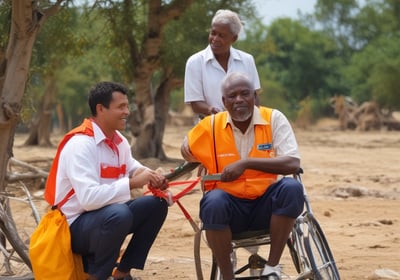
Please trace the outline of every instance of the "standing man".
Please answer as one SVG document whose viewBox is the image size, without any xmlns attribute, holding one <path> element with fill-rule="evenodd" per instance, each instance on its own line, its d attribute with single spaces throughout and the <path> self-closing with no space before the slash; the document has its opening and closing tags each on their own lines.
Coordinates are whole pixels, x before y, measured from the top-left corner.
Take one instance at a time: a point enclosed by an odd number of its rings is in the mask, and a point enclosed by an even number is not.
<svg viewBox="0 0 400 280">
<path fill-rule="evenodd" d="M 237 40 L 242 27 L 241 21 L 237 13 L 229 10 L 218 10 L 212 20 L 208 39 L 209 45 L 203 50 L 193 55 L 188 59 L 186 64 L 184 86 L 185 103 L 189 103 L 195 113 L 202 117 L 225 110 L 221 97 L 221 82 L 228 73 L 235 72 L 241 72 L 246 73 L 251 80 L 252 86 L 255 90 L 259 91 L 260 87 L 260 82 L 253 56 L 245 52 L 233 48 L 232 45 Z"/>
<path fill-rule="evenodd" d="M 296 139 L 287 118 L 278 110 L 255 106 L 255 94 L 253 84 L 246 75 L 239 73 L 229 73 L 222 82 L 222 101 L 227 111 L 206 117 L 190 130 L 181 147 L 182 156 L 189 162 L 201 162 L 210 174 L 221 174 L 221 181 L 205 182 L 205 193 L 200 203 L 200 215 L 209 245 L 225 280 L 234 279 L 230 258 L 232 234 L 248 231 L 269 229 L 271 242 L 267 263 L 261 274 L 259 279 L 281 279 L 281 272 L 279 262 L 295 220 L 302 212 L 304 201 L 302 186 L 299 182 L 290 176 L 278 180 L 278 175 L 292 175 L 300 169 L 300 158 Z"/>
<path fill-rule="evenodd" d="M 67 134 L 60 144 L 50 172 L 46 186 L 45 198 L 51 205 L 62 204 L 60 209 L 66 217 L 70 226 L 72 251 L 82 256 L 85 272 L 89 275 L 88 280 L 125 279 L 132 279 L 129 272 L 132 268 L 143 269 L 149 251 L 166 217 L 168 207 L 165 200 L 152 196 L 145 196 L 132 200 L 130 189 L 141 188 L 146 185 L 163 190 L 167 188 L 167 181 L 165 177 L 144 166 L 132 157 L 130 146 L 127 140 L 119 131 L 125 129 L 126 124 L 129 113 L 128 105 L 127 88 L 121 84 L 110 82 L 100 82 L 90 90 L 88 101 L 92 116 Z M 121 247 L 127 235 L 134 233 L 118 265 L 116 265 L 120 252 Z"/>
</svg>

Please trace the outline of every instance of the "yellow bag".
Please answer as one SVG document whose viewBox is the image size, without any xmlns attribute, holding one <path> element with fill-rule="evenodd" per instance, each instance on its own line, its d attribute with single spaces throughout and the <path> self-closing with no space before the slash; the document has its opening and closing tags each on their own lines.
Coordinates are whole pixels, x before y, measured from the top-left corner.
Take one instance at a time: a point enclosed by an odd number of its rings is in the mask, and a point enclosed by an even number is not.
<svg viewBox="0 0 400 280">
<path fill-rule="evenodd" d="M 69 226 L 65 217 L 58 208 L 47 213 L 41 220 L 31 237 L 29 248 L 30 261 L 31 261 L 33 273 L 36 280 L 86 280 L 87 276 L 83 269 L 82 256 L 73 253 L 71 247 L 71 238 Z"/>
</svg>

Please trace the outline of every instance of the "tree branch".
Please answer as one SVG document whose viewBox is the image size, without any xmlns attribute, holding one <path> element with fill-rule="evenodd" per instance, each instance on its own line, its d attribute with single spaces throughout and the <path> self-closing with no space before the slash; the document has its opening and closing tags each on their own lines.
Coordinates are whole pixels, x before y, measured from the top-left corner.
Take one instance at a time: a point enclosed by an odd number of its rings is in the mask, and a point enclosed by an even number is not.
<svg viewBox="0 0 400 280">
<path fill-rule="evenodd" d="M 48 172 L 46 172 L 41 169 L 22 161 L 16 159 L 12 157 L 9 160 L 9 164 L 27 169 L 32 172 L 21 173 L 15 172 L 7 172 L 6 177 L 5 175 L 5 180 L 11 183 L 13 182 L 31 179 L 37 179 L 41 178 L 46 179 L 48 175 Z"/>
</svg>

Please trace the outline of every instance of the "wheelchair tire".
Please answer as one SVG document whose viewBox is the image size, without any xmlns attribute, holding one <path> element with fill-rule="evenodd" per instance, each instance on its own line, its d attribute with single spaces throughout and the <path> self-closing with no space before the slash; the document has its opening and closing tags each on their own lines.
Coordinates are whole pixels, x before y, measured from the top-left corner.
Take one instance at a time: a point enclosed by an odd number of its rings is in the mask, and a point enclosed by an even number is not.
<svg viewBox="0 0 400 280">
<path fill-rule="evenodd" d="M 340 280 L 339 273 L 334 259 L 325 236 L 319 224 L 315 218 L 311 214 L 305 215 L 305 224 L 307 227 L 307 232 L 304 232 L 304 244 L 313 274 L 315 280 Z"/>
<path fill-rule="evenodd" d="M 222 275 L 216 261 L 215 257 L 213 255 L 212 260 L 212 265 L 210 275 L 210 280 L 223 280 Z"/>
<path fill-rule="evenodd" d="M 294 246 L 294 244 L 293 240 L 289 238 L 289 239 L 287 242 L 287 246 L 289 249 L 290 255 L 292 259 L 292 260 L 297 272 L 300 273 L 301 273 L 301 268 L 300 257 Z"/>
<path fill-rule="evenodd" d="M 304 233 L 307 226 L 305 223 L 305 219 L 306 213 L 303 213 L 298 219 L 297 217 L 294 227 L 290 236 L 287 242 L 287 246 L 289 250 L 292 261 L 296 270 L 299 275 L 296 278 L 296 280 L 313 279 L 312 268 L 305 248 L 304 239 Z"/>
</svg>

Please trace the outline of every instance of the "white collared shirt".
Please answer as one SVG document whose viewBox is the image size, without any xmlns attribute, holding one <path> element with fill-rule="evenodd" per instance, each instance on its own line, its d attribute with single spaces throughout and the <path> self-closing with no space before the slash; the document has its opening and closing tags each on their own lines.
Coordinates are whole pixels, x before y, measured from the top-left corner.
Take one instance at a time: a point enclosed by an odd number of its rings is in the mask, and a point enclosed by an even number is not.
<svg viewBox="0 0 400 280">
<path fill-rule="evenodd" d="M 59 203 L 73 187 L 76 193 L 62 206 L 61 210 L 66 215 L 69 225 L 83 212 L 97 209 L 113 203 L 122 203 L 131 199 L 131 195 L 129 185 L 129 175 L 139 168 L 144 166 L 134 159 L 131 154 L 131 149 L 127 140 L 121 133 L 117 132 L 123 141 L 117 145 L 119 153 L 115 153 L 104 141 L 106 137 L 100 128 L 92 121 L 94 133 L 94 137 L 78 134 L 72 137 L 66 144 L 62 150 L 60 155 L 56 181 L 56 193 L 55 202 Z M 100 174 L 101 166 L 120 166 L 125 164 L 127 172 L 123 175 L 121 174 L 118 179 L 101 178 Z"/>
<path fill-rule="evenodd" d="M 248 76 L 256 90 L 260 89 L 260 82 L 253 56 L 247 53 L 231 47 L 228 64 L 227 73 L 222 67 L 215 58 L 209 45 L 207 48 L 194 54 L 187 60 L 185 72 L 184 87 L 185 103 L 188 103 L 196 101 L 204 101 L 210 106 L 218 108 L 222 111 L 225 110 L 222 100 L 221 83 L 224 78 L 228 73 L 237 72 L 241 72 Z"/>
</svg>

